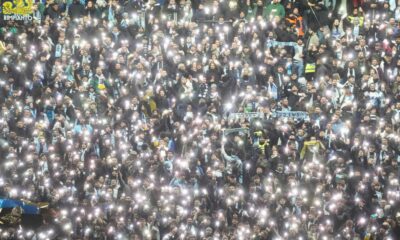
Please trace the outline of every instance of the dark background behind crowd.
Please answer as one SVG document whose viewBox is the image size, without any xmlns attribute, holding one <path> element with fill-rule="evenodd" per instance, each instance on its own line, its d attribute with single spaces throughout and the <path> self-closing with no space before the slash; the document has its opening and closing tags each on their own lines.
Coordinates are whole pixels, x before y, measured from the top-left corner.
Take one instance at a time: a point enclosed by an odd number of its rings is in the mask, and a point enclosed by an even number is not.
<svg viewBox="0 0 400 240">
<path fill-rule="evenodd" d="M 400 111 L 399 31 L 400 7 L 396 1 L 356 0 L 350 1 L 314 0 L 256 1 L 248 0 L 194 1 L 182 0 L 136 1 L 48 0 L 34 3 L 31 21 L 2 20 L 0 31 L 0 197 L 48 204 L 47 212 L 36 226 L 24 224 L 17 210 L 1 217 L 0 239 L 320 239 L 400 239 L 399 139 Z M 277 117 L 276 112 L 306 112 L 306 117 Z M 258 117 L 231 118 L 232 113 L 250 113 L 259 112 Z"/>
</svg>

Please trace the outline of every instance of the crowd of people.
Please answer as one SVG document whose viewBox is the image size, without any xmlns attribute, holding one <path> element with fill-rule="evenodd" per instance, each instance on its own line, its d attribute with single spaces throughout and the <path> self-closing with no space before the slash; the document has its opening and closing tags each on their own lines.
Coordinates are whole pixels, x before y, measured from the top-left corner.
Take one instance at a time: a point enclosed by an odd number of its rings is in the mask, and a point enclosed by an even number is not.
<svg viewBox="0 0 400 240">
<path fill-rule="evenodd" d="M 34 3 L 31 20 L 2 21 L 0 31 L 0 197 L 48 204 L 51 213 L 35 229 L 14 217 L 0 219 L 0 239 L 189 239 L 294 239 L 400 239 L 400 146 L 399 142 L 400 112 L 400 3 L 394 1 L 250 0 L 158 0 L 48 0 Z"/>
</svg>

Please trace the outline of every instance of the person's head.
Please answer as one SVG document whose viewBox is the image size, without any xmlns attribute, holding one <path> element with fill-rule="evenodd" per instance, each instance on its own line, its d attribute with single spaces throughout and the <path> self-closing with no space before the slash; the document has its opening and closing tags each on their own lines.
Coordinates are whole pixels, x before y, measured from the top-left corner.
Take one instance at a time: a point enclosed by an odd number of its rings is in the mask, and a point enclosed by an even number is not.
<svg viewBox="0 0 400 240">
<path fill-rule="evenodd" d="M 58 4 L 54 3 L 50 5 L 51 7 L 54 11 L 58 11 L 59 9 L 59 8 Z"/>
<path fill-rule="evenodd" d="M 298 38 L 297 40 L 297 44 L 301 46 L 302 44 L 303 46 L 303 42 L 304 43 L 302 38 Z"/>
<path fill-rule="evenodd" d="M 101 67 L 97 67 L 96 70 L 96 74 L 98 75 L 102 75 L 102 68 Z"/>
<path fill-rule="evenodd" d="M 389 3 L 390 2 L 384 2 L 383 4 L 383 8 L 386 10 L 388 10 L 390 6 Z M 385 14 L 386 16 L 386 13 Z"/>
<path fill-rule="evenodd" d="M 335 19 L 333 22 L 333 25 L 336 26 L 336 27 L 340 25 L 340 20 L 339 19 Z"/>
<path fill-rule="evenodd" d="M 374 85 L 373 83 L 369 85 L 370 91 L 375 91 L 376 90 L 375 87 L 375 83 Z"/>
<path fill-rule="evenodd" d="M 282 105 L 286 107 L 287 106 L 289 106 L 289 103 L 288 98 L 284 98 L 283 100 L 282 98 Z"/>
<path fill-rule="evenodd" d="M 396 109 L 400 110 L 400 101 L 395 103 L 397 104 L 395 105 Z"/>
</svg>

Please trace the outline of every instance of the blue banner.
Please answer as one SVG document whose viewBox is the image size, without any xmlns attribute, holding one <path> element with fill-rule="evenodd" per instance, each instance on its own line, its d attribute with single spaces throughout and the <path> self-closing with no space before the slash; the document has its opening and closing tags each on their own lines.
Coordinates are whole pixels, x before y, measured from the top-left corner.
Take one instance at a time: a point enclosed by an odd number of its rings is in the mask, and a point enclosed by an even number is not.
<svg viewBox="0 0 400 240">
<path fill-rule="evenodd" d="M 0 208 L 10 208 L 21 207 L 22 211 L 23 209 L 23 214 L 35 214 L 33 215 L 39 214 L 39 209 L 37 206 L 23 202 L 23 201 L 11 199 L 0 199 Z"/>
</svg>

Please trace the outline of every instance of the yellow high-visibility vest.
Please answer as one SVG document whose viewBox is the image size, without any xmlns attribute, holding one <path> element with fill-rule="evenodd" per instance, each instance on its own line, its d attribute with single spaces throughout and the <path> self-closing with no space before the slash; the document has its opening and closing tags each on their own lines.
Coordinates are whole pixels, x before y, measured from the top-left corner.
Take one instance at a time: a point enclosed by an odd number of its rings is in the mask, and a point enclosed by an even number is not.
<svg viewBox="0 0 400 240">
<path fill-rule="evenodd" d="M 361 28 L 363 25 L 364 21 L 364 17 L 360 16 L 355 16 L 357 17 L 352 16 L 348 16 L 349 21 L 353 24 L 354 24 L 354 19 L 357 18 L 358 18 L 359 22 L 358 24 Z"/>
<path fill-rule="evenodd" d="M 1 55 L 5 52 L 6 48 L 5 43 L 1 41 L 0 42 L 0 55 Z"/>
<path fill-rule="evenodd" d="M 316 67 L 315 63 L 307 63 L 305 67 L 305 73 L 315 73 L 316 69 Z"/>
<path fill-rule="evenodd" d="M 258 147 L 261 152 L 262 155 L 265 155 L 265 147 L 268 146 L 268 142 L 266 140 L 264 144 L 259 144 L 259 146 Z"/>
</svg>

